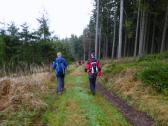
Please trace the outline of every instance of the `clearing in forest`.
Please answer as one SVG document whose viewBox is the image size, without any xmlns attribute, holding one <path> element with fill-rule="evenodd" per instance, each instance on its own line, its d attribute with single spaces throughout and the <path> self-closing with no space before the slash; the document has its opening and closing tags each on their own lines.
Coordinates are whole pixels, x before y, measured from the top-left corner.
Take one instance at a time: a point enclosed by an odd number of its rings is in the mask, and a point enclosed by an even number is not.
<svg viewBox="0 0 168 126">
<path fill-rule="evenodd" d="M 86 74 L 80 72 L 84 70 L 82 70 L 82 67 L 80 67 L 75 70 L 66 76 L 65 89 L 66 87 L 66 89 L 63 95 L 59 96 L 58 96 L 52 92 L 49 95 L 45 97 L 45 101 L 49 104 L 49 108 L 42 117 L 42 121 L 46 123 L 47 125 L 52 126 L 130 126 L 130 125 L 120 112 L 114 107 L 102 96 L 98 93 L 94 97 L 90 92 L 88 79 Z M 54 88 L 54 84 L 53 82 L 53 86 Z"/>
</svg>

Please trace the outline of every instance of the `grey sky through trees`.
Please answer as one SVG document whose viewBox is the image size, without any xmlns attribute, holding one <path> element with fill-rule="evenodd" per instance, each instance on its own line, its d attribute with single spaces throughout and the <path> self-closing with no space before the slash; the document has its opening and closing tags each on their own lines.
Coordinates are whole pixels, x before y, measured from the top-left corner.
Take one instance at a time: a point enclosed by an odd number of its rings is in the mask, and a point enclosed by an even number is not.
<svg viewBox="0 0 168 126">
<path fill-rule="evenodd" d="M 5 22 L 6 24 L 11 22 L 15 22 L 17 26 L 18 26 L 26 22 L 30 25 L 30 28 L 35 29 L 38 27 L 36 19 L 41 16 L 41 15 L 44 9 L 46 11 L 49 19 L 49 25 L 51 29 L 51 31 L 54 31 L 56 35 L 61 38 L 69 37 L 72 34 L 81 35 L 83 31 L 83 30 L 87 25 L 89 22 L 90 17 L 93 6 L 93 0 L 0 0 L 0 22 Z M 2 24 L 0 24 L 0 27 L 2 27 Z"/>
</svg>

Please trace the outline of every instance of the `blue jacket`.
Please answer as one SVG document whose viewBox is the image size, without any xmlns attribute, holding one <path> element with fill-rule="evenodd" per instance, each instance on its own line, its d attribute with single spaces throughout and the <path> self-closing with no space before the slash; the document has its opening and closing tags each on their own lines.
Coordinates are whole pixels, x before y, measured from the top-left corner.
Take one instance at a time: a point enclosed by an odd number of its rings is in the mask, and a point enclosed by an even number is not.
<svg viewBox="0 0 168 126">
<path fill-rule="evenodd" d="M 57 64 L 61 62 L 61 64 L 62 62 L 65 68 L 66 69 L 68 65 L 67 60 L 66 62 L 65 58 L 61 57 L 58 57 L 58 59 L 57 57 L 53 63 L 53 70 L 54 68 L 57 75 L 58 76 L 59 76 L 56 70 L 56 68 Z"/>
</svg>

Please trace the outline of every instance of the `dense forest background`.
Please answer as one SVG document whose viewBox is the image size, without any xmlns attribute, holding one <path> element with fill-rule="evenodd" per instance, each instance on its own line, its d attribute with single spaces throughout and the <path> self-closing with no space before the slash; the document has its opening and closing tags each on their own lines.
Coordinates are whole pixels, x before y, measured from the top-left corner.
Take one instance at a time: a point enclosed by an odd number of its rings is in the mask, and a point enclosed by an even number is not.
<svg viewBox="0 0 168 126">
<path fill-rule="evenodd" d="M 91 17 L 90 22 L 88 26 L 84 31 L 83 35 L 84 47 L 84 51 L 85 53 L 84 57 L 88 55 L 91 49 L 95 48 L 96 52 L 98 58 L 109 58 L 134 57 L 141 57 L 148 54 L 159 53 L 164 51 L 168 49 L 168 30 L 167 32 L 168 26 L 168 0 L 95 0 L 95 8 Z"/>
<path fill-rule="evenodd" d="M 79 36 L 71 35 L 72 36 L 61 40 L 52 34 L 54 33 L 50 30 L 48 17 L 44 14 L 39 18 L 37 20 L 39 24 L 39 28 L 35 30 L 31 30 L 27 23 L 22 24 L 19 28 L 14 22 L 6 25 L 4 21 L 0 23 L 5 26 L 0 29 L 0 61 L 1 73 L 3 72 L 8 73 L 8 71 L 16 72 L 19 70 L 29 69 L 33 66 L 42 66 L 46 65 L 51 64 L 55 57 L 57 52 L 60 51 L 63 53 L 64 57 L 68 59 L 69 63 L 75 60 L 88 60 L 90 52 L 95 51 L 96 55 L 98 59 L 110 58 L 112 59 L 124 57 L 141 57 L 148 54 L 158 53 L 168 50 L 168 1 L 166 0 L 99 0 L 94 0 L 94 7 L 90 21 L 87 27 L 83 31 L 83 35 Z"/>
</svg>

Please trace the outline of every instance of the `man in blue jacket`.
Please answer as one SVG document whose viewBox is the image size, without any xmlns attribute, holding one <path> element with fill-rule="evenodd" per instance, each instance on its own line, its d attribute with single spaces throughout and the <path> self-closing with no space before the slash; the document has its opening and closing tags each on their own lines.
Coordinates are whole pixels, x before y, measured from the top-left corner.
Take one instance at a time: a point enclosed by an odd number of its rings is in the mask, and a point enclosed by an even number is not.
<svg viewBox="0 0 168 126">
<path fill-rule="evenodd" d="M 53 69 L 55 69 L 57 78 L 57 93 L 60 95 L 64 90 L 64 82 L 65 72 L 67 68 L 68 64 L 67 62 L 62 56 L 61 52 L 58 52 L 57 55 L 57 57 L 53 63 Z"/>
</svg>

